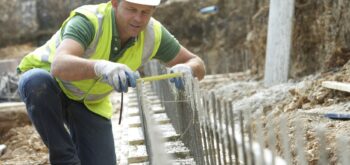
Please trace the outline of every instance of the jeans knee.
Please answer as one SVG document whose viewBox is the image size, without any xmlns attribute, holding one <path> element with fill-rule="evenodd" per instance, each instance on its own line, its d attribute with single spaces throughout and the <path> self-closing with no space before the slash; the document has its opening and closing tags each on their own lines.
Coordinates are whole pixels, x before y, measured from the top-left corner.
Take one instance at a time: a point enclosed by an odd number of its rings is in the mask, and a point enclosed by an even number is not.
<svg viewBox="0 0 350 165">
<path fill-rule="evenodd" d="M 41 69 L 31 69 L 23 74 L 20 79 L 18 88 L 19 90 L 20 96 L 23 101 L 29 96 L 37 98 L 44 97 L 49 90 L 48 89 L 53 87 L 52 84 L 55 83 L 55 80 L 50 73 L 45 70 Z"/>
</svg>

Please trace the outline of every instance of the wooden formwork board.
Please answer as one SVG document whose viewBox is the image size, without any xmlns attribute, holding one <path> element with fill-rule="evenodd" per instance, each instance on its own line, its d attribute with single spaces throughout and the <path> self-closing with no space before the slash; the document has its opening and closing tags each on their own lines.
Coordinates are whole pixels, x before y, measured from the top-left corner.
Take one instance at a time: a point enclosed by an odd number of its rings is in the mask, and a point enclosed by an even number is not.
<svg viewBox="0 0 350 165">
<path fill-rule="evenodd" d="M 15 59 L 11 59 L 9 60 L 0 60 L 0 73 L 5 73 L 7 72 L 16 73 L 16 69 L 18 64 L 19 64 L 19 60 Z"/>
<path fill-rule="evenodd" d="M 327 88 L 332 89 L 338 90 L 346 92 L 350 92 L 350 83 L 339 82 L 335 81 L 324 81 L 322 84 L 322 86 Z"/>
<path fill-rule="evenodd" d="M 0 103 L 0 134 L 6 132 L 10 129 L 16 127 L 25 125 L 30 124 L 30 121 L 28 116 L 26 110 L 25 106 L 23 102 L 9 102 L 7 103 Z"/>
</svg>

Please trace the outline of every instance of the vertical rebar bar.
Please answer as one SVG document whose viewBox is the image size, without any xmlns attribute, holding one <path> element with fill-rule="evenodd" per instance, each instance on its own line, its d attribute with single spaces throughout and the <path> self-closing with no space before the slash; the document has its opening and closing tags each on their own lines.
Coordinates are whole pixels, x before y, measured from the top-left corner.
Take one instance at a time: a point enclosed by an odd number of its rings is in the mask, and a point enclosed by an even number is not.
<svg viewBox="0 0 350 165">
<path fill-rule="evenodd" d="M 228 111 L 231 113 L 229 113 L 231 121 L 230 124 L 232 133 L 231 136 L 232 134 L 233 143 L 233 147 L 235 158 L 235 165 L 239 165 L 240 164 L 239 161 L 240 161 L 239 157 L 239 153 L 238 149 L 237 140 L 235 134 L 236 134 L 235 131 L 236 131 L 235 126 L 235 120 L 233 111 L 235 110 L 234 106 L 234 102 L 231 102 L 231 106 L 233 109 Z"/>
<path fill-rule="evenodd" d="M 282 114 L 280 118 L 280 133 L 282 144 L 283 150 L 282 148 L 284 159 L 286 160 L 287 164 L 292 164 L 291 157 L 291 151 L 289 147 L 290 146 L 289 144 L 288 127 L 287 128 L 288 121 L 288 117 L 287 119 L 286 115 Z"/>
<path fill-rule="evenodd" d="M 203 96 L 200 89 L 199 88 L 198 84 L 193 87 L 195 88 L 194 90 L 198 92 L 195 94 L 196 104 L 196 110 L 198 115 L 199 133 L 200 134 L 199 137 L 201 141 L 202 145 L 203 155 L 200 156 L 202 156 L 203 164 L 205 164 L 205 161 L 206 149 L 204 145 L 205 141 L 203 141 L 204 132 L 203 128 L 203 124 L 204 116 L 203 117 L 204 105 L 202 104 L 203 102 Z M 199 82 L 195 82 L 193 83 L 197 83 Z"/>
<path fill-rule="evenodd" d="M 246 147 L 244 135 L 245 135 L 244 130 L 244 124 L 243 120 L 244 120 L 243 116 L 243 112 L 241 111 L 239 111 L 240 131 L 241 135 L 242 149 L 243 160 L 244 164 L 247 164 L 247 158 Z"/>
<path fill-rule="evenodd" d="M 211 92 L 211 98 L 213 113 L 213 122 L 215 138 L 214 138 L 216 143 L 215 144 L 216 148 L 215 146 L 216 154 L 216 158 L 219 165 L 221 165 L 221 161 L 220 146 L 219 133 L 217 121 L 217 110 L 216 97 L 214 93 L 215 92 Z"/>
<path fill-rule="evenodd" d="M 204 120 L 201 126 L 202 137 L 202 141 L 204 145 L 204 152 L 205 162 L 203 163 L 208 164 L 209 164 L 209 151 L 207 143 L 208 142 L 206 133 L 205 128 L 205 123 Z"/>
<path fill-rule="evenodd" d="M 234 138 L 233 137 L 233 135 L 232 137 L 230 135 L 229 126 L 230 128 L 229 121 L 229 113 L 228 111 L 230 110 L 230 106 L 229 102 L 225 101 L 224 111 L 225 119 L 225 123 L 226 127 L 225 127 L 227 143 L 226 142 L 227 146 L 228 154 L 229 164 L 232 165 L 233 165 L 232 150 L 231 146 L 232 146 L 231 138 Z M 231 120 L 233 120 L 232 118 Z M 233 134 L 231 134 L 232 136 Z"/>
<path fill-rule="evenodd" d="M 11 96 L 10 98 L 11 94 L 10 79 L 11 79 L 9 75 L 7 73 L 6 77 L 7 75 L 7 82 L 5 82 L 7 90 L 6 93 L 7 101 L 10 102 L 11 100 Z"/>
<path fill-rule="evenodd" d="M 215 156 L 216 155 L 215 152 L 215 145 L 214 136 L 214 132 L 211 120 L 212 119 L 211 114 L 212 110 L 210 106 L 210 95 L 209 98 L 206 102 L 207 104 L 207 119 L 206 117 L 207 124 L 206 122 L 207 131 L 209 134 L 209 140 L 210 146 L 209 144 L 209 149 L 211 164 L 216 165 Z"/>
<path fill-rule="evenodd" d="M 304 131 L 303 127 L 302 127 L 304 123 L 303 120 L 299 119 L 300 120 L 297 120 L 295 124 L 296 126 L 296 139 L 297 155 L 297 160 L 298 164 L 303 165 L 307 165 L 307 161 L 306 160 L 304 146 L 305 146 L 304 141 Z"/>
<path fill-rule="evenodd" d="M 208 108 L 206 104 L 206 100 L 204 95 L 202 95 L 202 101 L 203 105 L 202 109 L 198 109 L 201 111 L 202 115 L 200 119 L 201 128 L 202 132 L 202 139 L 204 146 L 205 154 L 204 152 L 205 160 L 205 164 L 210 164 L 209 157 L 210 156 L 209 153 L 210 152 L 209 147 L 209 138 L 206 125 L 206 120 L 208 117 L 205 112 L 207 109 Z"/>
<path fill-rule="evenodd" d="M 261 156 L 259 160 L 256 161 L 261 165 L 265 165 L 266 164 L 264 151 L 265 143 L 265 136 L 263 130 L 263 126 L 261 125 L 263 125 L 261 120 L 260 117 L 258 117 L 255 119 L 256 123 L 256 128 L 257 140 L 260 146 L 261 146 L 260 149 Z"/>
<path fill-rule="evenodd" d="M 252 132 L 251 125 L 252 127 L 251 115 L 249 111 L 247 114 L 247 131 L 248 135 L 249 149 L 249 160 L 251 165 L 255 165 L 255 159 L 253 145 Z"/>
<path fill-rule="evenodd" d="M 274 132 L 274 125 L 272 119 L 268 120 L 270 121 L 268 127 L 268 145 L 272 155 L 271 160 L 272 165 L 275 165 L 276 164 L 275 160 L 276 152 L 276 148 L 275 150 L 276 146 L 275 147 L 276 143 L 276 138 Z"/>
<path fill-rule="evenodd" d="M 326 148 L 325 129 L 326 130 L 324 125 L 319 126 L 316 130 L 317 134 L 317 135 L 319 139 L 319 159 L 317 163 L 319 165 L 327 165 L 329 164 L 328 153 L 328 152 Z"/>
<path fill-rule="evenodd" d="M 225 142 L 224 129 L 223 116 L 222 118 L 223 113 L 222 112 L 224 108 L 223 104 L 222 99 L 217 99 L 218 109 L 217 108 L 218 112 L 218 116 L 219 130 L 219 135 L 221 143 L 222 159 L 224 165 L 227 163 L 226 158 L 226 151 Z"/>
<path fill-rule="evenodd" d="M 210 160 L 211 164 L 216 165 L 216 160 L 215 156 L 216 154 L 215 147 L 214 132 L 211 126 L 211 123 L 208 119 L 207 122 L 207 129 L 209 133 L 209 144 L 210 142 L 209 148 Z"/>
<path fill-rule="evenodd" d="M 189 75 L 191 91 L 190 90 L 191 94 L 192 97 L 188 97 L 192 100 L 190 103 L 194 105 L 191 105 L 193 113 L 192 124 L 193 122 L 193 137 L 192 137 L 195 141 L 195 143 L 190 147 L 194 149 L 191 149 L 194 154 L 196 163 L 200 164 L 204 164 L 204 158 L 203 145 L 201 136 L 201 127 L 199 119 L 200 117 L 200 113 L 199 111 L 204 108 L 203 107 L 200 103 L 199 95 L 200 95 L 199 83 L 198 80 Z M 200 148 L 201 149 L 196 149 L 196 148 Z"/>
<path fill-rule="evenodd" d="M 344 135 L 340 135 L 336 137 L 337 143 L 337 148 L 338 162 L 339 164 L 344 165 L 348 164 L 350 162 L 349 153 L 349 148 L 348 146 L 349 142 L 348 137 L 347 139 Z"/>
</svg>

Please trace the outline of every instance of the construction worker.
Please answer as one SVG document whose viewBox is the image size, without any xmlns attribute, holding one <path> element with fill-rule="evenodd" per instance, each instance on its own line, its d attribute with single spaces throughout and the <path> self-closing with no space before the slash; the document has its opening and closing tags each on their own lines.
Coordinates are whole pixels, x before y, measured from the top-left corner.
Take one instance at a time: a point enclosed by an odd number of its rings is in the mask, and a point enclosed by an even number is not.
<svg viewBox="0 0 350 165">
<path fill-rule="evenodd" d="M 50 164 L 115 165 L 116 161 L 111 121 L 112 107 L 109 96 L 112 91 L 127 92 L 129 87 L 135 87 L 137 77 L 134 73 L 140 66 L 151 59 L 157 59 L 164 63 L 173 72 L 182 72 L 193 75 L 200 80 L 204 77 L 205 68 L 201 59 L 179 44 L 177 40 L 156 20 L 152 16 L 156 8 L 160 4 L 160 0 L 112 0 L 108 2 L 96 5 L 88 5 L 80 7 L 74 10 L 60 28 L 47 43 L 24 57 L 18 67 L 18 71 L 22 73 L 19 83 L 19 93 L 26 106 L 30 119 L 49 150 Z M 172 81 L 177 88 L 182 88 L 182 78 L 177 78 Z"/>
</svg>

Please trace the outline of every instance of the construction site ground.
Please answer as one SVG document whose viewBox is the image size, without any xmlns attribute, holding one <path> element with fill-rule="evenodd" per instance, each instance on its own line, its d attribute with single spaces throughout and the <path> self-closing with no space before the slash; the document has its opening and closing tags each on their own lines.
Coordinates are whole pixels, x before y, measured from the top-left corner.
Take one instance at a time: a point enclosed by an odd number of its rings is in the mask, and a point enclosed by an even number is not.
<svg viewBox="0 0 350 165">
<path fill-rule="evenodd" d="M 318 144 L 314 129 L 321 125 L 327 126 L 327 141 L 330 145 L 329 150 L 332 152 L 334 145 L 332 144 L 334 140 L 338 135 L 349 136 L 350 123 L 348 121 L 332 120 L 324 117 L 322 114 L 329 112 L 350 112 L 349 93 L 325 88 L 321 86 L 322 82 L 327 80 L 345 82 L 349 82 L 350 63 L 346 63 L 342 68 L 328 72 L 314 74 L 303 78 L 299 80 L 291 80 L 287 83 L 282 84 L 270 87 L 264 87 L 261 78 L 255 75 L 251 75 L 249 71 L 244 72 L 216 75 L 208 75 L 201 83 L 201 89 L 213 92 L 224 99 L 233 100 L 236 102 L 235 110 L 245 109 L 254 111 L 253 115 L 265 121 L 268 119 L 274 122 L 267 122 L 271 124 L 279 122 L 277 117 L 281 114 L 287 115 L 290 124 L 302 118 L 305 122 L 304 127 L 306 131 L 306 136 L 307 157 L 310 165 L 317 161 L 318 157 Z M 49 164 L 47 150 L 32 125 L 28 124 L 24 125 L 19 125 L 1 134 L 0 143 L 6 145 L 6 149 L 3 152 L 0 158 L 0 164 Z M 123 130 L 122 125 L 114 124 L 115 133 L 117 154 L 119 159 L 125 158 L 122 149 L 118 147 L 122 142 L 121 140 L 124 133 L 119 131 Z M 27 45 L 21 45 L 14 48 L 2 49 L 0 52 L 9 52 L 18 51 L 20 55 L 34 48 Z M 296 128 L 291 126 L 288 131 L 292 135 Z M 117 121 L 118 117 L 118 110 L 114 116 L 113 121 Z M 114 99 L 117 105 L 119 104 L 118 99 Z M 5 55 L 1 59 L 9 59 Z M 24 118 L 19 120 L 27 121 Z"/>
<path fill-rule="evenodd" d="M 320 146 L 316 130 L 322 126 L 326 128 L 326 139 L 328 156 L 331 164 L 337 164 L 335 139 L 340 136 L 349 138 L 350 132 L 350 123 L 346 120 L 335 120 L 324 117 L 324 113 L 350 113 L 350 93 L 326 88 L 321 85 L 325 81 L 350 82 L 350 60 L 349 35 L 350 1 L 317 1 L 295 0 L 295 6 L 294 23 L 291 49 L 290 80 L 286 83 L 269 87 L 264 86 L 263 79 L 265 60 L 269 10 L 269 0 L 253 0 L 249 1 L 233 0 L 162 0 L 168 3 L 159 7 L 155 15 L 182 44 L 190 50 L 201 56 L 206 63 L 208 72 L 214 75 L 208 75 L 201 82 L 200 86 L 203 91 L 216 93 L 219 98 L 234 101 L 234 110 L 251 111 L 253 117 L 261 119 L 265 128 L 273 127 L 276 133 L 280 127 L 275 127 L 280 121 L 280 115 L 286 115 L 290 140 L 289 145 L 296 149 L 295 136 L 296 128 L 295 123 L 303 121 L 305 148 L 305 152 L 308 164 L 313 165 L 318 163 Z M 67 9 L 66 3 L 50 0 L 39 2 L 45 11 L 35 14 L 28 14 L 31 4 L 14 1 L 7 1 L 3 0 L 0 8 L 3 13 L 0 19 L 4 26 L 0 30 L 0 60 L 19 60 L 26 54 L 34 50 L 38 41 L 34 41 L 39 35 L 50 33 L 54 25 L 59 25 L 69 15 L 62 9 Z M 16 165 L 41 164 L 49 164 L 47 149 L 28 119 L 23 103 L 10 104 L 6 103 L 0 103 L 4 108 L 0 109 L 0 164 Z M 118 162 L 124 162 L 128 157 L 121 148 L 126 142 L 122 140 L 125 136 L 124 127 L 129 117 L 125 117 L 121 125 L 114 124 Z M 202 7 L 217 5 L 218 11 L 207 14 L 199 12 Z M 43 23 L 31 22 L 34 15 L 40 15 L 48 20 L 39 20 Z M 20 10 L 15 9 L 19 4 L 23 4 L 22 9 L 27 15 L 23 18 Z M 117 122 L 119 114 L 117 109 L 112 121 Z M 281 153 L 280 143 L 276 142 L 277 153 Z M 223 73 L 233 70 L 238 72 L 217 75 L 214 73 Z M 291 153 L 295 161 L 296 151 L 292 149 Z M 117 94 L 114 105 L 119 105 Z M 24 24 L 21 19 L 29 20 Z"/>
</svg>

